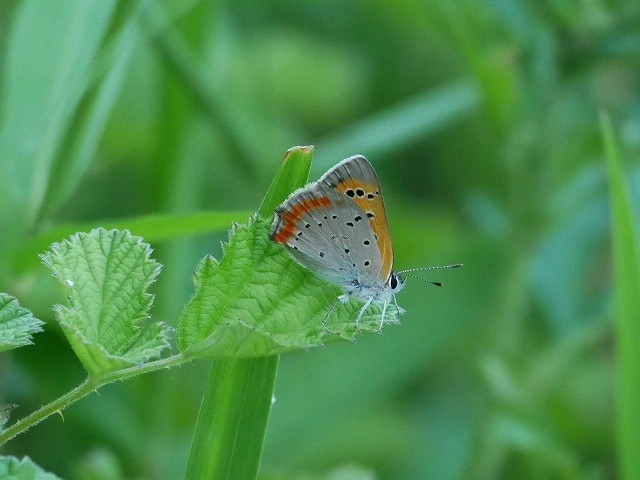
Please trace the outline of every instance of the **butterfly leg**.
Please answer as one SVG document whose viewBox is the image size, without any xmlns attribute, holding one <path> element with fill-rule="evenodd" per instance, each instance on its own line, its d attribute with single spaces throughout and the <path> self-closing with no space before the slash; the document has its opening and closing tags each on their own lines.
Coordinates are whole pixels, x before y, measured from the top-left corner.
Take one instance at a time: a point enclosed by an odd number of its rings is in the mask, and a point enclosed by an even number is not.
<svg viewBox="0 0 640 480">
<path fill-rule="evenodd" d="M 339 300 L 343 303 L 346 303 L 348 300 L 350 295 L 346 293 L 337 297 L 337 300 Z"/>
<path fill-rule="evenodd" d="M 355 321 L 356 326 L 358 326 L 361 319 L 365 311 L 369 306 L 373 300 L 373 297 L 369 297 L 365 302 L 365 303 L 361 309 Z"/>
<path fill-rule="evenodd" d="M 392 298 L 393 300 L 394 306 L 395 306 L 398 313 L 399 314 L 403 314 L 406 312 L 405 309 L 404 309 L 397 304 L 397 301 L 395 296 L 394 294 Z"/>
<path fill-rule="evenodd" d="M 384 300 L 383 304 L 381 317 L 380 322 L 378 329 L 378 333 L 381 333 L 384 322 L 385 315 L 387 308 L 388 304 L 388 300 Z"/>
<path fill-rule="evenodd" d="M 335 299 L 327 313 L 322 322 L 323 327 L 325 325 L 328 319 L 335 307 L 339 299 L 340 300 L 342 296 L 343 295 L 340 296 L 335 298 Z"/>
</svg>

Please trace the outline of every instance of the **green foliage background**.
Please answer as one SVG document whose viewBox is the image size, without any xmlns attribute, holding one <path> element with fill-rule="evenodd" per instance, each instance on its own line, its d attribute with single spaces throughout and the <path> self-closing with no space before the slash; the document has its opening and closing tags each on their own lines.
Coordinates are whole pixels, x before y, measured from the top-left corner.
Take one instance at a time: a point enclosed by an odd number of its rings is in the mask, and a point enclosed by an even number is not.
<svg viewBox="0 0 640 480">
<path fill-rule="evenodd" d="M 609 208 L 598 112 L 609 110 L 624 159 L 633 203 L 640 201 L 640 3 L 635 0 L 524 0 L 259 2 L 70 0 L 65 2 L 8 0 L 0 4 L 0 286 L 47 323 L 33 345 L 0 356 L 0 403 L 18 405 L 11 417 L 18 418 L 69 390 L 83 379 L 83 372 L 53 318 L 52 304 L 62 302 L 59 286 L 35 256 L 48 246 L 37 239 L 63 240 L 64 225 L 128 227 L 151 243 L 164 269 L 152 291 L 157 295 L 152 317 L 173 325 L 193 291 L 191 274 L 206 252 L 218 257 L 225 232 L 193 211 L 231 211 L 230 219 L 244 220 L 258 206 L 287 147 L 315 144 L 313 179 L 344 157 L 361 152 L 375 164 L 383 185 L 395 245 L 397 269 L 462 262 L 465 269 L 433 274 L 446 285 L 442 290 L 411 280 L 397 300 L 408 313 L 382 333 L 281 357 L 261 472 L 262 479 L 335 478 L 420 479 L 617 479 L 614 402 L 615 372 Z M 28 455 L 45 469 L 68 479 L 173 479 L 182 477 L 208 366 L 203 362 L 110 385 L 7 444 L 3 454 Z M 138 220 L 150 214 L 172 214 L 176 220 L 164 226 Z"/>
</svg>

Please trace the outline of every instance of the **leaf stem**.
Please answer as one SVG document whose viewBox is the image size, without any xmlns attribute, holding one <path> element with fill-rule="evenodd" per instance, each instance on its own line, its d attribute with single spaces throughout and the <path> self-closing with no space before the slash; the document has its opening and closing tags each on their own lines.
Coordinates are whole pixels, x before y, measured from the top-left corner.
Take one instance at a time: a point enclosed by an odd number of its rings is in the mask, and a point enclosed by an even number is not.
<svg viewBox="0 0 640 480">
<path fill-rule="evenodd" d="M 92 392 L 97 388 L 88 377 L 85 381 L 67 393 L 16 422 L 0 433 L 0 445 L 6 442 L 19 434 L 24 432 L 33 426 L 42 421 L 54 413 L 58 412 Z"/>
<path fill-rule="evenodd" d="M 145 373 L 182 364 L 191 360 L 191 357 L 181 353 L 168 357 L 108 373 L 98 378 L 87 377 L 83 382 L 62 396 L 47 404 L 11 425 L 0 433 L 0 446 L 55 413 L 59 412 L 103 386 L 116 381 L 123 380 Z"/>
</svg>

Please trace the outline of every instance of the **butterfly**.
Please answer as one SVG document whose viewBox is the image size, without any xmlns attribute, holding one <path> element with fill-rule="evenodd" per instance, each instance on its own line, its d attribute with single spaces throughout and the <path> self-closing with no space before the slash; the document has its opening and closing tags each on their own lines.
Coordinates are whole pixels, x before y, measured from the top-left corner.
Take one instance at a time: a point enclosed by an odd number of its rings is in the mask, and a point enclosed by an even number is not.
<svg viewBox="0 0 640 480">
<path fill-rule="evenodd" d="M 394 252 L 385 207 L 378 177 L 371 163 L 363 155 L 355 155 L 340 162 L 324 174 L 320 179 L 294 191 L 276 210 L 269 237 L 277 243 L 285 245 L 295 260 L 299 263 L 342 288 L 343 294 L 337 297 L 325 318 L 325 323 L 338 301 L 345 301 L 352 296 L 365 301 L 355 320 L 356 326 L 367 309 L 373 302 L 382 304 L 379 332 L 383 326 L 388 306 L 392 302 L 399 313 L 405 312 L 397 304 L 395 296 L 403 287 L 406 279 L 402 274 L 413 271 L 438 268 L 456 268 L 462 264 L 404 270 L 398 273 L 393 270 Z M 437 286 L 441 283 L 425 280 Z"/>
</svg>

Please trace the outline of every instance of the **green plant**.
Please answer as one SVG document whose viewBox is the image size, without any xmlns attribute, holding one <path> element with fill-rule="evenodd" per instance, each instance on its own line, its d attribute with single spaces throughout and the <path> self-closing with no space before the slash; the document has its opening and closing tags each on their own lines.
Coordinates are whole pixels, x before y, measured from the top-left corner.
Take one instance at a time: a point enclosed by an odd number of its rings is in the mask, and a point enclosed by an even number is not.
<svg viewBox="0 0 640 480">
<path fill-rule="evenodd" d="M 0 292 L 8 292 L 45 324 L 33 345 L 0 354 L 0 399 L 2 418 L 21 419 L 81 383 L 87 375 L 55 319 L 50 305 L 66 303 L 62 290 L 37 256 L 55 242 L 98 227 L 129 231 L 151 245 L 163 271 L 148 291 L 156 295 L 150 315 L 174 328 L 193 292 L 193 267 L 208 253 L 221 259 L 219 246 L 232 222 L 245 222 L 255 211 L 274 173 L 273 162 L 289 144 L 316 143 L 311 179 L 347 156 L 361 152 L 374 163 L 385 192 L 398 269 L 463 261 L 467 267 L 460 274 L 437 276 L 447 287 L 435 290 L 410 281 L 397 300 L 408 313 L 383 335 L 361 335 L 355 345 L 343 341 L 280 356 L 260 471 L 260 480 L 395 479 L 500 480 L 554 478 L 606 480 L 633 475 L 635 373 L 640 367 L 633 351 L 636 320 L 614 309 L 634 282 L 613 279 L 633 266 L 628 254 L 612 254 L 639 223 L 624 221 L 626 234 L 612 233 L 610 200 L 615 191 L 608 179 L 598 112 L 609 111 L 619 157 L 625 160 L 621 175 L 631 207 L 640 205 L 640 3 L 636 0 L 569 2 L 564 0 L 351 2 L 221 2 L 214 0 L 69 0 L 44 9 L 42 0 L 8 0 L 0 3 Z M 29 455 L 38 465 L 69 480 L 174 480 L 185 475 L 199 405 L 207 388 L 210 363 L 205 359 L 108 385 L 3 445 L 2 455 Z"/>
<path fill-rule="evenodd" d="M 153 297 L 146 291 L 160 272 L 160 265 L 152 258 L 150 246 L 127 231 L 95 229 L 88 233 L 74 233 L 70 239 L 55 244 L 41 257 L 65 288 L 70 303 L 56 306 L 56 317 L 75 353 L 87 371 L 87 379 L 79 386 L 0 432 L 0 443 L 5 442 L 41 421 L 109 383 L 202 358 L 214 359 L 195 432 L 186 478 L 256 478 L 278 364 L 278 355 L 288 351 L 313 347 L 338 338 L 351 339 L 360 331 L 376 331 L 380 314 L 378 305 L 368 309 L 357 328 L 353 321 L 361 306 L 354 300 L 337 306 L 335 313 L 325 320 L 326 312 L 339 292 L 337 287 L 324 281 L 292 260 L 282 247 L 268 238 L 270 212 L 295 188 L 304 184 L 308 175 L 313 147 L 297 147 L 288 151 L 259 211 L 245 223 L 234 225 L 220 262 L 209 256 L 200 261 L 194 277 L 196 292 L 179 319 L 177 337 L 179 353 L 159 359 L 169 345 L 169 329 L 163 322 L 146 322 Z M 40 329 L 42 324 L 12 298 L 3 294 L 0 315 L 6 328 L 0 332 L 0 350 L 29 344 L 31 335 Z M 397 316 L 397 311 L 390 309 L 390 320 Z"/>
</svg>

